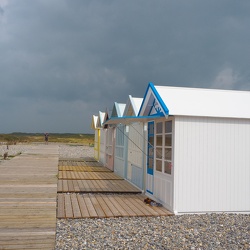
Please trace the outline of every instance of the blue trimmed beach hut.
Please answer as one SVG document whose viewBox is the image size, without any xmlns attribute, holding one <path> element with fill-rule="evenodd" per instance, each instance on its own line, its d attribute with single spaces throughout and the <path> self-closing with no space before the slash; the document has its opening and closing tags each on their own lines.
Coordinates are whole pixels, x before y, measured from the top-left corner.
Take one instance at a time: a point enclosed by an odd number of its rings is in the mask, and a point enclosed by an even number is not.
<svg viewBox="0 0 250 250">
<path fill-rule="evenodd" d="M 141 117 L 151 117 L 147 122 L 147 131 L 146 188 L 146 194 L 161 203 L 167 208 L 177 214 L 186 213 L 227 212 L 237 212 L 250 213 L 250 100 L 250 91 L 241 91 L 189 88 L 162 86 L 156 86 L 150 82 L 146 91 L 139 113 Z"/>
</svg>

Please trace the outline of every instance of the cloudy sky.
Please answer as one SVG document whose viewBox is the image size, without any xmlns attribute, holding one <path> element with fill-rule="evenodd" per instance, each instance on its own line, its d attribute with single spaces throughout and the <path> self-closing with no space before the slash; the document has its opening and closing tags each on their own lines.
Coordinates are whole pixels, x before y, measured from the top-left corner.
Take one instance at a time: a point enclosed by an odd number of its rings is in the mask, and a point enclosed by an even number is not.
<svg viewBox="0 0 250 250">
<path fill-rule="evenodd" d="M 129 94 L 135 97 L 143 97 L 148 83 L 152 82 L 157 85 L 230 89 L 241 90 L 250 90 L 250 0 L 203 0 L 100 0 L 0 0 L 0 133 L 25 132 L 92 133 L 90 126 L 92 115 L 111 107 L 115 101 L 125 103 Z"/>
</svg>

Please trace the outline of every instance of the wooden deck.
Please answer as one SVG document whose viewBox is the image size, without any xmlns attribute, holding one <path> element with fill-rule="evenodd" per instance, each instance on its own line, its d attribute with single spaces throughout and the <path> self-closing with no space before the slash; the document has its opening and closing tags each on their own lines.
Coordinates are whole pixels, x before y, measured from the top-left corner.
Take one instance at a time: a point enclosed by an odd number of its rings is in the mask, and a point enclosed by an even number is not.
<svg viewBox="0 0 250 250">
<path fill-rule="evenodd" d="M 58 180 L 58 193 L 66 193 L 70 192 L 81 193 L 130 193 L 141 193 L 141 190 L 140 190 L 132 185 L 126 181 L 122 179 L 120 180 L 114 180 L 102 179 L 104 180 L 98 179 L 100 180 Z"/>
<path fill-rule="evenodd" d="M 11 160 L 7 160 L 1 163 L 0 168 L 1 175 L 0 176 L 0 249 L 54 249 L 55 244 L 56 222 L 56 206 L 57 186 L 58 156 L 57 152 L 58 146 L 42 145 L 36 150 L 32 150 L 26 153 L 16 157 Z"/>
<path fill-rule="evenodd" d="M 117 217 L 124 217 L 147 216 L 167 216 L 172 215 L 169 211 L 162 207 L 155 207 L 147 205 L 142 201 L 147 197 L 140 194 L 136 195 L 122 194 L 77 194 L 74 193 L 70 194 L 58 194 L 58 207 L 57 218 L 94 218 Z"/>
<path fill-rule="evenodd" d="M 59 161 L 58 199 L 57 218 L 96 218 L 115 217 L 148 216 L 168 216 L 173 214 L 163 207 L 155 207 L 147 205 L 143 202 L 146 196 L 142 195 L 139 189 L 115 174 L 108 169 L 92 159 L 87 158 L 86 160 L 82 159 L 80 161 L 69 159 L 64 159 Z"/>
</svg>

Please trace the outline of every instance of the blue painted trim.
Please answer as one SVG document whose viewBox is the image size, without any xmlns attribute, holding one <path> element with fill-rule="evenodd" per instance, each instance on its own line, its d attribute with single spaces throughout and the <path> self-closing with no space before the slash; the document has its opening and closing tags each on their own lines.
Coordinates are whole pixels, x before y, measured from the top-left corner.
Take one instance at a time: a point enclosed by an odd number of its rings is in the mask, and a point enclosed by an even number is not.
<svg viewBox="0 0 250 250">
<path fill-rule="evenodd" d="M 120 121 L 128 119 L 134 119 L 135 122 L 137 122 L 136 120 L 144 119 L 155 118 L 160 118 L 164 117 L 164 114 L 162 113 L 158 114 L 156 114 L 149 116 L 133 116 L 117 117 L 112 117 L 104 122 L 103 124 L 104 126 L 106 122 L 111 121 L 115 121 L 120 120 Z"/>
<path fill-rule="evenodd" d="M 150 87 L 152 87 L 150 86 L 154 84 L 150 82 L 147 87 L 146 91 L 144 95 L 142 104 L 141 105 L 140 109 L 138 113 L 138 117 L 140 115 L 142 107 L 143 107 L 145 100 L 146 97 Z"/>
<path fill-rule="evenodd" d="M 162 112 L 162 115 L 163 117 L 165 112 L 165 115 L 169 115 L 169 110 L 159 94 L 154 85 L 151 81 L 148 85 L 148 86 L 144 95 L 143 101 L 141 105 L 140 109 L 138 113 L 138 117 L 139 116 L 142 110 L 143 105 L 144 105 L 146 97 L 149 91 L 150 88 L 158 101 L 159 103 L 159 104 L 162 108 L 164 112 L 163 114 Z M 153 108 L 151 108 L 150 113 L 152 109 Z"/>
<path fill-rule="evenodd" d="M 153 169 L 151 168 L 147 168 L 147 174 L 153 175 Z"/>
<path fill-rule="evenodd" d="M 153 195 L 153 192 L 152 192 L 148 190 L 145 191 Z"/>
<path fill-rule="evenodd" d="M 150 86 L 152 90 L 155 95 L 155 96 L 159 102 L 160 106 L 162 107 L 165 114 L 168 115 L 169 115 L 169 110 L 164 102 L 160 96 L 158 92 L 153 84 L 150 85 Z"/>
<path fill-rule="evenodd" d="M 149 114 L 147 115 L 150 115 L 154 106 L 155 102 L 155 98 L 153 102 L 153 103 L 149 111 Z"/>
<path fill-rule="evenodd" d="M 153 168 L 149 168 L 148 165 L 149 167 L 149 160 L 150 158 L 154 159 L 154 155 L 153 153 L 153 157 L 149 157 L 149 149 L 154 147 L 151 146 L 151 144 L 150 146 L 148 142 L 147 149 L 147 174 L 154 175 L 154 165 Z M 149 143 L 150 139 L 150 137 L 154 137 L 154 130 L 152 134 L 150 132 L 149 134 L 150 125 L 153 125 L 154 127 L 154 121 L 150 121 L 152 122 L 148 122 L 148 133 L 147 138 Z"/>
</svg>

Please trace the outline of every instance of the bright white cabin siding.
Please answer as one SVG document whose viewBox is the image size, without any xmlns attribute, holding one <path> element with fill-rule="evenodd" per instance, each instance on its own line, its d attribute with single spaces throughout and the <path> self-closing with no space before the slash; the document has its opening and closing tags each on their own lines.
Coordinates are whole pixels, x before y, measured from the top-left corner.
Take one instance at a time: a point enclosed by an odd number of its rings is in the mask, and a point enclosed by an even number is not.
<svg viewBox="0 0 250 250">
<path fill-rule="evenodd" d="M 95 133 L 94 146 L 94 157 L 98 162 L 99 160 L 99 151 L 100 153 L 99 149 L 100 145 L 99 139 L 100 141 L 100 131 L 99 129 L 95 129 Z"/>
<path fill-rule="evenodd" d="M 144 164 L 143 166 L 144 148 L 144 138 L 143 123 L 132 123 L 134 124 L 130 124 L 129 128 L 128 151 L 128 160 L 127 175 L 127 179 L 133 183 L 135 185 L 141 189 L 143 188 L 143 180 L 144 176 L 143 174 L 143 170 Z"/>
<path fill-rule="evenodd" d="M 179 213 L 196 212 L 211 212 L 215 211 L 232 212 L 236 211 L 241 212 L 250 212 L 250 154 L 249 150 L 250 146 L 250 119 L 234 119 L 201 117 L 175 116 L 174 157 L 174 210 Z"/>
<path fill-rule="evenodd" d="M 127 139 L 125 135 L 125 125 L 121 124 L 118 124 L 116 128 L 115 144 L 114 157 L 114 172 L 120 176 L 124 178 L 125 174 L 125 164 L 127 156 L 126 151 L 127 153 L 125 146 L 126 139 Z"/>
<path fill-rule="evenodd" d="M 100 132 L 100 162 L 104 164 L 106 163 L 105 159 L 106 149 L 106 129 L 101 129 Z"/>
</svg>

